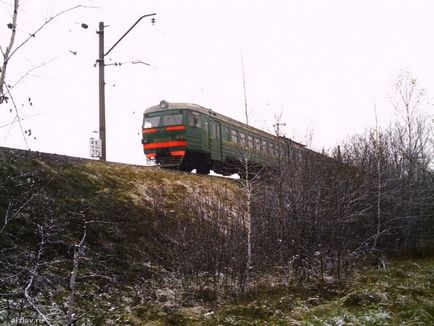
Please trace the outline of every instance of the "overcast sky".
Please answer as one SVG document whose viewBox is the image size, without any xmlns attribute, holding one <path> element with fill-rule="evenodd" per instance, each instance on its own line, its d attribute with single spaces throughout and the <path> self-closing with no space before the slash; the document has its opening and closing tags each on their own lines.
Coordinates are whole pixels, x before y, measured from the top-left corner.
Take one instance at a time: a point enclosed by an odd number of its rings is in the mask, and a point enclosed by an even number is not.
<svg viewBox="0 0 434 326">
<path fill-rule="evenodd" d="M 430 0 L 362 0 L 314 0 L 236 0 L 205 1 L 197 0 L 170 1 L 62 0 L 21 0 L 15 46 L 19 44 L 48 18 L 63 10 L 80 4 L 95 7 L 75 9 L 55 19 L 18 51 L 10 61 L 7 77 L 8 84 L 14 85 L 23 75 L 27 75 L 12 90 L 25 130 L 31 129 L 32 135 L 26 137 L 29 149 L 89 158 L 89 137 L 99 137 L 91 131 L 98 130 L 98 69 L 93 66 L 98 55 L 98 23 L 103 20 L 106 25 L 106 51 L 142 14 L 157 13 L 155 26 L 149 19 L 142 20 L 106 58 L 106 63 L 125 62 L 120 66 L 106 66 L 107 160 L 143 164 L 145 160 L 140 141 L 143 110 L 162 101 L 196 103 L 239 120 L 244 120 L 244 105 L 241 57 L 243 53 L 250 121 L 254 126 L 272 132 L 276 115 L 282 113 L 283 130 L 287 137 L 305 143 L 308 132 L 313 131 L 313 149 L 329 148 L 344 141 L 349 135 L 362 132 L 375 123 L 374 106 L 375 101 L 380 122 L 385 125 L 394 118 L 389 97 L 394 79 L 404 70 L 410 70 L 430 97 L 434 89 L 434 1 Z M 10 102 L 0 106 L 0 146 L 26 148 L 18 123 L 8 125 L 16 116 Z M 8 43 L 13 0 L 0 0 L 0 42 L 3 50 Z M 151 65 L 126 63 L 138 59 Z M 85 22 L 90 28 L 80 28 Z"/>
</svg>

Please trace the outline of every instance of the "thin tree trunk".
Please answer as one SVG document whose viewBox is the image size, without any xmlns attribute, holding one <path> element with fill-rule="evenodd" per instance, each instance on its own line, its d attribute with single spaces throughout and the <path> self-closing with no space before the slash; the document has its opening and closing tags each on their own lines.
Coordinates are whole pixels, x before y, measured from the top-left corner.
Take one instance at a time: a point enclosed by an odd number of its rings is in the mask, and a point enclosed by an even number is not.
<svg viewBox="0 0 434 326">
<path fill-rule="evenodd" d="M 243 278 L 244 281 L 241 289 L 243 293 L 248 287 L 249 278 L 249 274 L 251 266 L 252 258 L 251 229 L 251 207 L 252 185 L 250 178 L 249 180 L 250 175 L 249 166 L 249 153 L 247 149 L 248 139 L 248 135 L 246 135 L 244 147 L 244 171 L 245 177 L 244 184 L 246 192 L 246 216 L 245 225 L 247 233 L 247 245 L 246 252 L 247 258 L 246 263 L 245 274 Z M 249 125 L 249 117 L 247 101 L 246 85 L 245 81 L 244 64 L 243 57 L 241 51 L 242 75 L 243 79 L 244 101 L 245 116 L 246 124 Z"/>
<path fill-rule="evenodd" d="M 377 146 L 376 151 L 376 163 L 377 175 L 377 217 L 376 234 L 374 238 L 374 242 L 371 251 L 377 250 L 376 249 L 381 230 L 382 219 L 381 218 L 381 201 L 382 197 L 381 188 L 381 168 L 380 145 L 380 138 L 376 108 L 375 103 L 374 104 L 375 117 L 376 125 L 376 142 Z"/>
<path fill-rule="evenodd" d="M 73 269 L 71 273 L 70 282 L 70 294 L 68 300 L 67 323 L 68 326 L 73 325 L 75 322 L 74 318 L 75 304 L 75 292 L 76 280 L 78 272 L 79 262 L 82 255 L 83 249 L 83 244 L 85 240 L 86 236 L 86 229 L 85 229 L 80 243 L 75 246 L 73 264 Z"/>
<path fill-rule="evenodd" d="M 17 19 L 18 15 L 19 0 L 15 0 L 14 3 L 14 10 L 12 19 L 12 23 L 11 30 L 12 28 L 11 36 L 9 41 L 9 45 L 7 46 L 5 51 L 1 54 L 3 54 L 3 63 L 2 68 L 0 74 L 0 105 L 4 101 L 6 97 L 4 94 L 4 86 L 7 67 L 10 55 L 11 52 L 14 44 L 16 32 Z"/>
</svg>

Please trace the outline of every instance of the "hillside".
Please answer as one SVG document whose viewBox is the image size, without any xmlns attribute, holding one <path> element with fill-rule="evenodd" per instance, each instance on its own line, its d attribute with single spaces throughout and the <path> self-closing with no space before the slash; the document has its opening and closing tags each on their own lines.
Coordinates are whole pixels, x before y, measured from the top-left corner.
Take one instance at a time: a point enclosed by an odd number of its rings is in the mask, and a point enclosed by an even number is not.
<svg viewBox="0 0 434 326">
<path fill-rule="evenodd" d="M 294 217 L 287 251 L 289 260 L 274 262 L 282 257 L 281 235 L 276 232 L 277 242 L 269 235 L 278 230 L 277 207 L 270 180 L 266 179 L 267 187 L 259 188 L 255 209 L 254 258 L 249 291 L 239 294 L 246 264 L 245 245 L 246 240 L 243 190 L 236 180 L 167 171 L 155 168 L 104 162 L 4 148 L 0 148 L 0 323 L 36 323 L 54 325 L 350 325 L 393 325 L 404 324 L 427 325 L 434 323 L 434 263 L 432 259 L 386 260 L 383 268 L 373 267 L 368 255 L 355 261 L 349 253 L 346 260 L 332 260 L 334 251 L 325 252 L 325 237 L 318 246 L 314 246 L 314 237 L 307 233 L 312 224 L 300 218 L 298 228 Z M 318 237 L 323 234 L 327 236 L 342 224 L 351 222 L 337 219 L 313 234 Z M 355 231 L 361 229 L 357 220 L 352 220 L 346 238 L 353 245 Z M 302 256 L 308 246 L 312 246 L 312 255 Z M 294 185 L 296 178 L 291 176 L 289 185 Z M 291 257 L 291 249 L 297 254 Z M 299 195 L 297 203 L 302 203 Z"/>
<path fill-rule="evenodd" d="M 175 288 L 187 287 L 179 283 L 183 274 L 196 270 L 201 273 L 201 265 L 208 263 L 206 248 L 195 250 L 211 237 L 210 232 L 217 238 L 225 223 L 236 224 L 240 210 L 239 191 L 237 183 L 227 179 L 171 172 L 152 168 L 94 161 L 55 155 L 0 148 L 0 253 L 1 257 L 0 274 L 0 323 L 21 316 L 35 316 L 34 312 L 39 310 L 47 319 L 62 324 L 69 314 L 82 314 L 78 321 L 93 323 L 111 318 L 111 314 L 118 316 L 117 309 L 125 304 L 116 293 L 126 293 L 127 301 L 148 302 L 156 299 L 159 291 L 168 288 L 172 294 Z M 225 246 L 239 244 L 235 237 L 232 242 L 225 238 Z M 69 303 L 72 297 L 74 304 Z"/>
</svg>

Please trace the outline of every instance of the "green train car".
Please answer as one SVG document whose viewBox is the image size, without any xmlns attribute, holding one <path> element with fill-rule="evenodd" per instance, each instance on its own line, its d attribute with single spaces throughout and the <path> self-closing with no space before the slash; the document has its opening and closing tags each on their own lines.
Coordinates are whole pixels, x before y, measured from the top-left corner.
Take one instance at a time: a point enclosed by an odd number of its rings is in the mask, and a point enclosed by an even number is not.
<svg viewBox="0 0 434 326">
<path fill-rule="evenodd" d="M 190 171 L 194 169 L 201 174 L 207 174 L 212 170 L 218 174 L 229 175 L 240 172 L 242 158 L 248 154 L 250 162 L 258 166 L 263 166 L 268 162 L 275 160 L 279 154 L 280 138 L 220 114 L 214 111 L 195 104 L 183 103 L 170 103 L 162 100 L 159 105 L 153 106 L 144 111 L 142 142 L 146 158 L 153 161 L 162 168 L 178 169 L 184 171 Z M 290 150 L 296 150 L 305 146 L 285 138 L 286 142 L 291 142 Z"/>
</svg>

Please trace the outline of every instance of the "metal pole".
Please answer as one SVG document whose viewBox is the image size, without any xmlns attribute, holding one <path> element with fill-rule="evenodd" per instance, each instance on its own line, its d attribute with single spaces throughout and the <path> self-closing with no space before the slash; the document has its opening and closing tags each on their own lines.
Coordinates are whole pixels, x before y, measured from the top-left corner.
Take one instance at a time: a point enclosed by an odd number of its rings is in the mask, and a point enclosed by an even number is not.
<svg viewBox="0 0 434 326">
<path fill-rule="evenodd" d="M 105 66 L 104 57 L 114 49 L 114 48 L 143 18 L 156 15 L 156 13 L 152 14 L 144 15 L 139 18 L 105 54 L 104 51 L 104 23 L 102 22 L 99 23 L 99 30 L 96 32 L 99 36 L 99 55 L 98 59 L 99 75 L 99 132 L 101 143 L 101 154 L 100 161 L 106 161 L 106 132 L 105 109 Z"/>
<path fill-rule="evenodd" d="M 147 17 L 154 16 L 157 14 L 155 13 L 151 13 L 153 14 L 149 14 L 141 16 L 121 37 L 118 40 L 104 55 L 105 56 L 109 54 L 119 43 L 138 23 L 144 18 Z"/>
<path fill-rule="evenodd" d="M 106 161 L 106 139 L 105 116 L 105 78 L 104 71 L 105 67 L 104 58 L 104 23 L 100 21 L 99 26 L 99 31 L 97 32 L 99 36 L 99 55 L 98 59 L 99 75 L 99 134 L 101 142 L 101 154 L 100 161 Z"/>
</svg>

